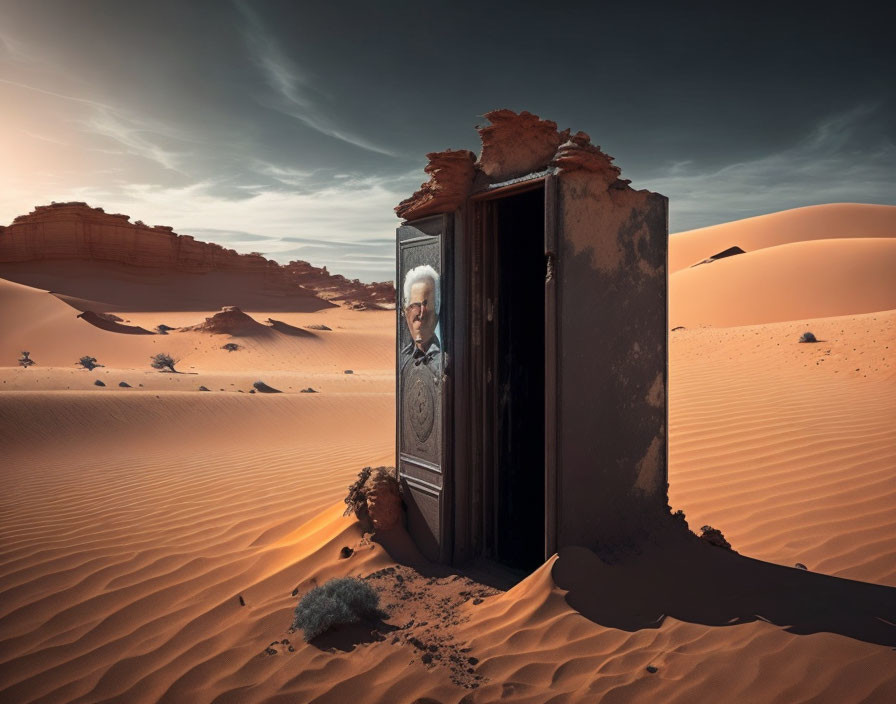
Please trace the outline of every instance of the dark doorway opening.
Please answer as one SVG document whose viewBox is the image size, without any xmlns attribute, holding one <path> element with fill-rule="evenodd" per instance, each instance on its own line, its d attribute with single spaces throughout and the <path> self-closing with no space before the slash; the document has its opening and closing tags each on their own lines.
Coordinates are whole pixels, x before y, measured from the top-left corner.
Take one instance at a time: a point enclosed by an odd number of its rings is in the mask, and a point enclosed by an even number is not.
<svg viewBox="0 0 896 704">
<path fill-rule="evenodd" d="M 501 562 L 518 569 L 533 570 L 543 563 L 545 554 L 545 193 L 543 183 L 540 187 L 492 201 L 492 232 L 486 234 L 494 248 L 494 272 L 491 316 L 493 329 L 493 377 L 491 387 L 495 414 L 493 466 L 494 498 L 494 555 Z"/>
</svg>

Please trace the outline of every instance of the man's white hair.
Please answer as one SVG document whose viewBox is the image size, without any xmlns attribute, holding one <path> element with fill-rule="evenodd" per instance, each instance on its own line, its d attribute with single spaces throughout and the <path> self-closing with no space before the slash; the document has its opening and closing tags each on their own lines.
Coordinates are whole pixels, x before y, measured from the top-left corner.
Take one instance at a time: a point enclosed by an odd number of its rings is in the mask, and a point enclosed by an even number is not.
<svg viewBox="0 0 896 704">
<path fill-rule="evenodd" d="M 416 267 L 408 271 L 405 278 L 403 288 L 403 301 L 405 306 L 407 306 L 410 296 L 411 287 L 416 283 L 422 280 L 428 279 L 432 280 L 435 294 L 435 301 L 434 303 L 436 315 L 440 314 L 440 307 L 441 297 L 440 290 L 439 275 L 432 266 L 425 264 Z"/>
</svg>

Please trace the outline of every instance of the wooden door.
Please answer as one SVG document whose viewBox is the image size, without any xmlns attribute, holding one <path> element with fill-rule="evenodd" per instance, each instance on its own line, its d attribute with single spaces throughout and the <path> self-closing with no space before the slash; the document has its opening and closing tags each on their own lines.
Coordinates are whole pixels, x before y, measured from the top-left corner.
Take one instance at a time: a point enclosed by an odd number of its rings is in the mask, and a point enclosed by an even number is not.
<svg viewBox="0 0 896 704">
<path fill-rule="evenodd" d="M 396 378 L 398 474 L 408 512 L 408 529 L 420 549 L 430 559 L 450 563 L 452 551 L 451 516 L 452 479 L 449 453 L 451 392 L 448 373 L 452 336 L 452 293 L 449 248 L 452 237 L 453 216 L 440 215 L 402 224 L 397 231 L 397 357 Z"/>
</svg>

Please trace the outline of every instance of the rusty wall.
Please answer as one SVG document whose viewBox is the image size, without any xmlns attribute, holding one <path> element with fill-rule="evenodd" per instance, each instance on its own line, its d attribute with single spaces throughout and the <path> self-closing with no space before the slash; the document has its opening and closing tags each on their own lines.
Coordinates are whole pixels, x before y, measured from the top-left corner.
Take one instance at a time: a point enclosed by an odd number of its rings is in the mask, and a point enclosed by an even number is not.
<svg viewBox="0 0 896 704">
<path fill-rule="evenodd" d="M 659 194 L 633 190 L 622 181 L 608 182 L 585 170 L 565 171 L 559 173 L 558 215 L 559 423 L 557 482 L 558 498 L 557 532 L 558 546 L 577 544 L 610 554 L 640 541 L 653 525 L 658 525 L 667 505 L 667 292 L 666 277 L 668 200 Z"/>
</svg>

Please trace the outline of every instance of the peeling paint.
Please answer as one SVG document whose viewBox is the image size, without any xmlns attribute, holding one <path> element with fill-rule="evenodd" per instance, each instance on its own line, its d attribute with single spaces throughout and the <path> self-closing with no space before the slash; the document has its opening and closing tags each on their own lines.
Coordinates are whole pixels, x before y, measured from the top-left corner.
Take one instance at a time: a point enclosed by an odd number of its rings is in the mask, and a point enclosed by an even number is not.
<svg viewBox="0 0 896 704">
<path fill-rule="evenodd" d="M 654 437 L 650 444 L 646 453 L 638 463 L 636 467 L 637 471 L 637 479 L 635 484 L 635 488 L 652 495 L 657 491 L 661 483 L 661 465 L 660 458 L 663 442 L 662 433 Z"/>
<path fill-rule="evenodd" d="M 663 373 L 658 373 L 647 394 L 646 399 L 647 403 L 652 406 L 658 408 L 663 407 L 665 398 L 664 395 L 665 389 L 663 379 Z"/>
</svg>

